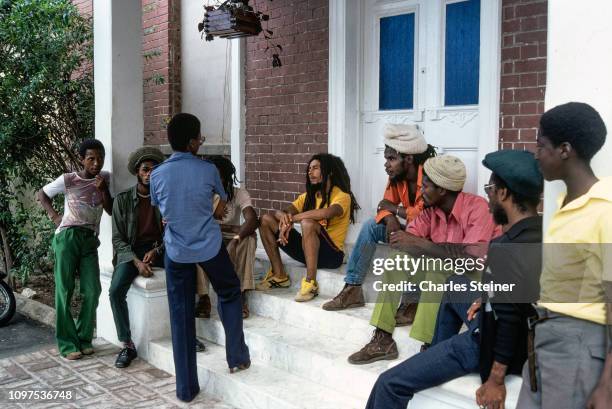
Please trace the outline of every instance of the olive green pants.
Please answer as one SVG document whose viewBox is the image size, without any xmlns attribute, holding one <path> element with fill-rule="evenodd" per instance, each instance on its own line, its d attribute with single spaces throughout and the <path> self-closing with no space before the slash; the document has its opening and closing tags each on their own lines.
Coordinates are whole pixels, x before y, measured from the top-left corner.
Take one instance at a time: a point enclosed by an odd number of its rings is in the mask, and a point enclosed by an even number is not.
<svg viewBox="0 0 612 409">
<path fill-rule="evenodd" d="M 88 348 L 92 348 L 92 342 L 96 310 L 101 290 L 97 248 L 100 243 L 93 230 L 79 227 L 70 227 L 56 234 L 53 239 L 52 246 L 55 256 L 54 276 L 55 280 L 56 332 L 57 343 L 59 351 L 62 356 Z M 79 289 L 82 301 L 81 310 L 75 324 L 70 310 L 71 302 L 75 286 L 75 279 L 78 271 L 80 278 L 80 284 Z"/>
<path fill-rule="evenodd" d="M 430 343 L 434 334 L 440 302 L 444 292 L 438 291 L 423 291 L 420 297 L 416 314 L 410 333 L 411 337 L 425 343 Z M 430 259 L 429 268 L 420 268 L 412 275 L 403 270 L 390 270 L 385 272 L 380 279 L 382 283 L 381 288 L 385 288 L 389 285 L 397 285 L 403 283 L 413 283 L 417 289 L 422 281 L 434 284 L 444 284 L 453 272 L 440 267 L 439 258 L 437 264 L 432 261 L 436 259 Z M 396 325 L 395 315 L 403 293 L 402 289 L 392 290 L 387 289 L 378 292 L 376 303 L 371 319 L 370 324 L 389 333 L 393 333 Z M 473 280 L 480 275 L 472 272 L 464 274 Z M 405 253 L 397 253 L 403 256 Z M 389 258 L 395 258 L 394 254 Z"/>
</svg>

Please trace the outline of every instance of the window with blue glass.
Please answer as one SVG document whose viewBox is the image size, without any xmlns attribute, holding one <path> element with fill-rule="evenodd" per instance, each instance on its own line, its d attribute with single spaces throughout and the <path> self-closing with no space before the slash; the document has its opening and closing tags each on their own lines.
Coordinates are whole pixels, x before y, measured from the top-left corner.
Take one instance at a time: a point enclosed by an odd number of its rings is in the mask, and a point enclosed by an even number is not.
<svg viewBox="0 0 612 409">
<path fill-rule="evenodd" d="M 379 110 L 388 110 L 412 109 L 414 104 L 414 63 L 415 41 L 415 13 L 405 14 L 380 18 L 380 48 L 379 71 Z"/>
<path fill-rule="evenodd" d="M 469 0 L 458 2 L 446 4 L 445 62 L 445 106 L 478 104 L 479 82 L 480 36 L 480 0 Z"/>
</svg>

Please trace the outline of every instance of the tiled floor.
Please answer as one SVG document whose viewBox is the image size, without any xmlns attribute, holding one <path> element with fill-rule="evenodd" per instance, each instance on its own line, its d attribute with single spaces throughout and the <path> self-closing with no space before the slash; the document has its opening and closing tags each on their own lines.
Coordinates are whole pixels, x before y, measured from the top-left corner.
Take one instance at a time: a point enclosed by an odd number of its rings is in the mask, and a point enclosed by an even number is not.
<svg viewBox="0 0 612 409">
<path fill-rule="evenodd" d="M 3 409 L 14 408 L 144 408 L 186 408 L 231 409 L 231 407 L 202 394 L 198 395 L 195 400 L 186 405 L 175 398 L 175 377 L 154 367 L 139 359 L 134 360 L 128 369 L 118 369 L 114 367 L 114 362 L 119 349 L 113 345 L 105 343 L 96 345 L 96 353 L 76 361 L 68 361 L 60 357 L 54 348 L 0 360 L 0 405 Z M 75 397 L 73 400 L 47 402 L 31 400 L 17 403 L 9 401 L 10 390 L 15 391 L 42 390 L 71 390 Z"/>
</svg>

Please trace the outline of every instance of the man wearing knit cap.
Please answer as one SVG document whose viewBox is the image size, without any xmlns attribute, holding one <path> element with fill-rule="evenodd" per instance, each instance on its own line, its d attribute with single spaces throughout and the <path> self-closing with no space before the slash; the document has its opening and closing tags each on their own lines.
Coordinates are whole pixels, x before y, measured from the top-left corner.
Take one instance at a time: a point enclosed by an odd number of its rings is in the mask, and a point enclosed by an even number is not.
<svg viewBox="0 0 612 409">
<path fill-rule="evenodd" d="M 416 125 L 402 124 L 387 124 L 384 133 L 385 153 L 385 169 L 389 177 L 383 199 L 378 205 L 376 217 L 367 221 L 363 224 L 353 250 L 348 261 L 344 287 L 338 295 L 321 307 L 326 310 L 339 310 L 358 307 L 365 305 L 362 285 L 367 272 L 371 267 L 371 263 L 376 247 L 376 243 L 387 243 L 391 233 L 401 230 L 402 226 L 412 221 L 424 209 L 421 194 L 423 171 L 423 163 L 429 158 L 435 156 L 434 146 L 428 145 L 420 129 Z M 408 325 L 413 321 L 416 310 L 416 304 L 405 303 L 397 311 L 397 325 Z"/>
<path fill-rule="evenodd" d="M 159 212 L 150 202 L 149 185 L 150 174 L 155 166 L 164 161 L 164 155 L 159 149 L 152 147 L 141 147 L 129 155 L 127 167 L 131 174 L 137 177 L 138 183 L 127 190 L 117 195 L 113 206 L 112 225 L 113 232 L 112 239 L 115 256 L 115 267 L 109 291 L 110 301 L 118 337 L 124 347 L 120 352 L 114 365 L 119 368 L 128 367 L 133 359 L 137 357 L 136 349 L 131 337 L 128 307 L 126 300 L 127 293 L 134 279 L 139 275 L 146 277 L 152 276 L 152 267 L 163 267 L 163 244 L 162 235 L 163 229 Z"/>
<path fill-rule="evenodd" d="M 504 150 L 487 154 L 482 164 L 493 172 L 485 188 L 489 201 L 490 210 L 496 222 L 506 226 L 505 232 L 491 241 L 487 259 L 488 270 L 482 281 L 512 283 L 516 286 L 511 292 L 496 292 L 484 293 L 470 289 L 468 276 L 451 275 L 449 282 L 465 285 L 465 291 L 449 291 L 444 294 L 437 320 L 434 339 L 430 348 L 413 356 L 381 374 L 372 391 L 367 405 L 368 409 L 383 409 L 405 408 L 416 393 L 479 370 L 483 384 L 476 392 L 475 403 L 481 407 L 502 408 L 505 404 L 505 375 L 519 374 L 527 357 L 527 319 L 536 313 L 529 302 L 537 299 L 542 260 L 542 219 L 536 212 L 543 186 L 543 179 L 533 154 L 525 151 Z M 464 323 L 468 330 L 458 333 Z"/>
<path fill-rule="evenodd" d="M 490 215 L 486 200 L 479 196 L 462 192 L 466 177 L 465 165 L 459 158 L 449 155 L 443 155 L 428 159 L 423 166 L 423 175 L 422 196 L 425 208 L 405 229 L 391 232 L 389 241 L 392 247 L 415 258 L 426 257 L 436 259 L 478 258 L 484 256 L 488 242 L 500 232 Z M 370 342 L 363 348 L 349 357 L 349 362 L 353 364 L 365 364 L 384 359 L 395 359 L 398 355 L 397 346 L 391 335 L 396 327 L 395 310 L 400 300 L 401 291 L 380 291 L 370 323 L 377 328 Z M 410 336 L 429 345 L 433 336 L 440 298 L 429 292 L 427 303 L 423 303 L 423 297 L 416 312 Z M 426 281 L 443 283 L 448 275 L 444 270 L 428 269 L 421 267 L 414 271 L 396 270 L 385 271 L 382 277 L 382 289 L 388 284 L 400 283 L 412 275 L 415 282 Z"/>
</svg>

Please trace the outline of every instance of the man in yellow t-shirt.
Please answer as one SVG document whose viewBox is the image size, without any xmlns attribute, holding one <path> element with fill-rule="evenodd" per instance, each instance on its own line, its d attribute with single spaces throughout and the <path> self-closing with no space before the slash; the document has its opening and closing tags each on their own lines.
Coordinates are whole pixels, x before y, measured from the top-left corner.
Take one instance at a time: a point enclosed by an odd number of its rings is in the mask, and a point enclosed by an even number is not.
<svg viewBox="0 0 612 409">
<path fill-rule="evenodd" d="M 609 408 L 612 397 L 612 334 L 610 330 L 612 321 L 612 257 L 610 244 L 612 240 L 612 178 L 597 179 L 590 166 L 590 161 L 605 143 L 606 127 L 600 115 L 588 104 L 571 102 L 551 109 L 541 116 L 536 153 L 544 178 L 549 181 L 563 180 L 568 192 L 560 199 L 559 208 L 550 221 L 544 240 L 543 268 L 540 281 L 540 300 L 537 307 L 538 317 L 535 328 L 535 357 L 530 366 L 526 363 L 523 372 L 523 382 L 517 408 L 585 408 L 594 409 Z"/>
<path fill-rule="evenodd" d="M 333 155 L 321 153 L 314 156 L 308 161 L 306 191 L 283 211 L 263 215 L 260 221 L 260 232 L 263 244 L 272 266 L 262 281 L 255 287 L 259 290 L 267 290 L 275 288 L 287 288 L 291 284 L 281 262 L 279 247 L 292 258 L 306 265 L 307 273 L 295 298 L 296 301 L 309 301 L 318 294 L 318 285 L 316 281 L 317 268 L 337 268 L 342 264 L 344 257 L 344 242 L 349 224 L 354 221 L 354 212 L 358 209 L 358 205 L 351 191 L 349 175 L 341 159 Z M 292 227 L 295 222 L 301 225 L 301 234 Z"/>
</svg>

